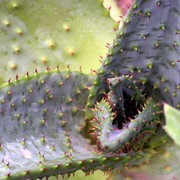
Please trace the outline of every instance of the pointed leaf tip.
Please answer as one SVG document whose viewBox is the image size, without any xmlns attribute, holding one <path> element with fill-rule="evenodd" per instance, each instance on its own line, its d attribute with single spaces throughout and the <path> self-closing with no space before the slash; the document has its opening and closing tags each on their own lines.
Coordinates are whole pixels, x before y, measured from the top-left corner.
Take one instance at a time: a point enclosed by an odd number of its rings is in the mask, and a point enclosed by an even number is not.
<svg viewBox="0 0 180 180">
<path fill-rule="evenodd" d="M 180 111 L 174 108 L 167 104 L 164 104 L 164 109 L 166 121 L 166 126 L 165 124 L 164 128 L 170 137 L 174 140 L 176 144 L 180 146 Z"/>
</svg>

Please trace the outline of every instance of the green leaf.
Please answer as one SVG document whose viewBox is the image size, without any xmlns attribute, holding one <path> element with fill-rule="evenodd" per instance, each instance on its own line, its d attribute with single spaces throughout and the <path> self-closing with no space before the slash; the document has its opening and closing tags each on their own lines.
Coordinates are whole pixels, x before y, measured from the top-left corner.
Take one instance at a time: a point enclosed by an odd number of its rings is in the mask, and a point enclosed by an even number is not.
<svg viewBox="0 0 180 180">
<path fill-rule="evenodd" d="M 73 72 L 59 72 L 58 70 L 55 72 L 37 73 L 33 76 L 28 76 L 6 84 L 0 87 L 0 160 L 0 179 L 15 179 L 19 180 L 24 179 L 30 179 L 46 177 L 62 174 L 61 175 L 73 173 L 80 169 L 87 173 L 97 170 L 110 170 L 116 168 L 124 169 L 125 165 L 131 166 L 136 165 L 145 161 L 149 161 L 150 156 L 146 156 L 145 151 L 122 153 L 104 153 L 95 146 L 97 145 L 91 145 L 87 139 L 83 137 L 80 131 L 83 126 L 85 118 L 85 107 L 89 93 L 89 88 L 92 84 L 92 80 L 91 76 L 86 75 Z"/>
<path fill-rule="evenodd" d="M 172 139 L 170 139 L 164 129 L 158 129 L 158 130 L 154 136 L 148 142 L 148 148 L 152 150 L 152 155 L 149 161 L 142 164 L 141 165 L 133 166 L 125 170 L 119 170 L 120 175 L 125 176 L 123 177 L 128 177 L 131 179 L 155 179 L 159 180 L 164 179 L 170 180 L 168 179 L 179 179 L 180 177 L 180 146 L 176 145 Z M 117 175 L 120 180 L 120 176 Z M 148 152 L 147 157 L 149 154 Z"/>
<path fill-rule="evenodd" d="M 88 144 L 88 143 L 79 132 L 84 119 L 84 109 L 88 93 L 88 88 L 91 84 L 91 78 L 86 75 L 75 73 L 56 71 L 58 72 L 48 72 L 40 74 L 35 74 L 33 77 L 27 76 L 22 79 L 3 85 L 0 89 L 0 160 L 0 179 L 8 177 L 13 179 L 32 178 L 48 176 L 60 173 L 62 174 L 82 168 L 82 160 L 96 158 L 97 154 L 94 154 L 94 148 Z"/>
<path fill-rule="evenodd" d="M 180 111 L 174 108 L 167 104 L 165 104 L 164 107 L 165 114 L 166 120 L 166 126 L 165 124 L 164 128 L 171 138 L 180 146 Z"/>
<path fill-rule="evenodd" d="M 96 0 L 88 0 L 84 1 L 80 0 L 52 0 L 54 1 L 44 0 L 33 1 L 25 0 L 1 0 L 0 3 L 0 52 L 0 59 L 1 67 L 0 69 L 1 77 L 5 81 L 16 76 L 16 74 L 23 75 L 28 71 L 32 73 L 37 67 L 39 71 L 44 71 L 47 66 L 54 68 L 59 64 L 62 70 L 66 69 L 67 65 L 70 65 L 73 70 L 78 70 L 81 65 L 84 73 L 89 73 L 91 68 L 96 69 L 100 66 L 99 55 L 103 56 L 106 52 L 106 48 L 105 44 L 111 42 L 115 34 L 113 27 L 117 25 L 109 16 L 109 10 L 103 7 L 103 3 Z"/>
</svg>

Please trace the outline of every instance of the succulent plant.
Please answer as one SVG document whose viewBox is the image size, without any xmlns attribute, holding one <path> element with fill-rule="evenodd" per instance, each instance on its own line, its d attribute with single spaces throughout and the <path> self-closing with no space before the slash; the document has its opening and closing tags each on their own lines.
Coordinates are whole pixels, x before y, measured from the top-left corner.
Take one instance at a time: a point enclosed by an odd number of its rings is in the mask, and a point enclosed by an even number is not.
<svg viewBox="0 0 180 180">
<path fill-rule="evenodd" d="M 45 0 L 36 1 L 12 0 L 2 0 L 0 3 L 0 39 L 1 43 L 0 48 L 0 55 L 1 67 L 0 71 L 3 76 L 1 76 L 2 81 L 6 81 L 10 78 L 13 78 L 16 74 L 24 76 L 25 72 L 33 73 L 36 68 L 40 71 L 44 71 L 45 68 L 49 66 L 54 69 L 59 64 L 62 70 L 66 69 L 67 65 L 71 66 L 71 70 L 79 70 L 79 67 L 82 66 L 82 71 L 88 73 L 89 73 L 90 69 L 97 69 L 100 64 L 98 59 L 101 54 L 102 57 L 106 53 L 105 44 L 111 41 L 114 35 L 113 27 L 119 25 L 109 17 L 109 9 L 104 9 L 102 1 L 95 1 L 90 0 L 86 1 L 74 0 L 57 0 L 53 1 Z"/>
<path fill-rule="evenodd" d="M 116 37 L 112 45 L 108 45 L 108 52 L 95 76 L 75 71 L 80 63 L 85 63 L 87 72 L 89 62 L 94 58 L 94 54 L 101 53 L 100 44 L 96 38 L 103 39 L 103 35 L 97 30 L 95 41 L 92 37 L 91 28 L 104 28 L 103 22 L 108 22 L 108 16 L 99 24 L 95 24 L 95 19 L 99 14 L 101 20 L 102 10 L 97 9 L 99 2 L 90 0 L 86 1 L 75 0 L 67 1 L 63 0 L 50 2 L 46 1 L 10 1 L 2 0 L 0 4 L 2 23 L 0 27 L 0 38 L 2 42 L 0 46 L 0 59 L 2 63 L 1 76 L 2 81 L 9 80 L 1 85 L 0 92 L 0 179 L 32 179 L 69 174 L 73 174 L 80 169 L 88 174 L 97 170 L 109 171 L 116 170 L 118 176 L 130 177 L 134 179 L 171 179 L 179 178 L 180 156 L 179 137 L 178 130 L 172 134 L 172 123 L 179 125 L 178 117 L 180 105 L 180 67 L 178 58 L 180 53 L 179 42 L 180 29 L 179 16 L 180 2 L 168 0 L 163 1 L 151 0 L 136 0 L 124 22 L 123 27 L 116 32 Z M 45 72 L 39 72 L 36 68 L 34 75 L 28 75 L 37 67 L 42 71 L 42 62 L 48 66 L 51 62 L 53 67 L 60 63 L 63 68 L 70 63 L 73 69 L 60 70 L 59 66 L 52 72 L 49 67 Z M 21 78 L 15 73 L 22 74 L 27 72 L 25 76 Z M 10 79 L 11 75 L 16 75 L 15 81 Z M 82 31 L 77 28 L 73 30 L 77 25 L 81 25 Z M 92 23 L 88 18 L 84 19 L 85 15 L 92 18 Z M 108 29 L 102 33 L 108 34 Z M 48 62 L 50 58 L 54 60 Z M 164 107 L 164 103 L 169 104 Z"/>
<path fill-rule="evenodd" d="M 179 108 L 180 99 L 179 88 L 179 80 L 180 76 L 179 71 L 179 53 L 180 49 L 178 40 L 179 34 L 179 19 L 177 19 L 179 11 L 179 2 L 173 2 L 169 1 L 161 2 L 152 1 L 147 3 L 140 1 L 135 1 L 128 16 L 124 21 L 124 25 L 117 33 L 116 39 L 109 49 L 109 52 L 97 74 L 96 84 L 94 90 L 91 95 L 94 99 L 94 101 L 99 101 L 104 92 L 108 92 L 109 87 L 107 79 L 125 75 L 128 75 L 138 86 L 145 96 L 153 96 L 154 99 L 164 101 L 173 106 Z M 128 95 L 130 94 L 122 84 L 122 91 Z M 157 21 L 157 17 L 161 18 Z M 171 76 L 167 75 L 171 74 Z"/>
</svg>

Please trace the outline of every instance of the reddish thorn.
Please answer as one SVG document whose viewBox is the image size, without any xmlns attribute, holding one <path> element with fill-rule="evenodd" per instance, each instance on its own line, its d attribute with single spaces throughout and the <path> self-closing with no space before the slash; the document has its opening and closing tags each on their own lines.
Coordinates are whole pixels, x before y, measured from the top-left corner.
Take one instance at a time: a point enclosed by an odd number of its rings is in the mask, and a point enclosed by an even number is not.
<svg viewBox="0 0 180 180">
<path fill-rule="evenodd" d="M 124 20 L 123 17 L 124 16 L 118 16 L 123 20 Z"/>
<path fill-rule="evenodd" d="M 113 29 L 116 33 L 117 29 L 117 28 L 113 28 Z"/>
<path fill-rule="evenodd" d="M 26 174 L 29 174 L 30 172 L 30 170 L 26 171 Z"/>
<path fill-rule="evenodd" d="M 49 66 L 45 69 L 49 72 L 50 71 L 50 67 Z"/>
<path fill-rule="evenodd" d="M 90 71 L 92 75 L 96 75 L 97 71 L 92 69 Z"/>
<path fill-rule="evenodd" d="M 36 67 L 35 72 L 37 75 L 38 73 L 38 71 Z"/>
<path fill-rule="evenodd" d="M 9 162 L 5 165 L 8 166 L 9 166 L 10 163 Z"/>
<path fill-rule="evenodd" d="M 16 75 L 16 78 L 14 79 L 18 80 L 19 76 L 20 75 Z"/>
<path fill-rule="evenodd" d="M 58 166 L 57 164 L 58 168 L 62 166 L 62 164 L 58 164 Z"/>
<path fill-rule="evenodd" d="M 8 81 L 9 84 L 11 80 L 11 77 Z"/>
</svg>

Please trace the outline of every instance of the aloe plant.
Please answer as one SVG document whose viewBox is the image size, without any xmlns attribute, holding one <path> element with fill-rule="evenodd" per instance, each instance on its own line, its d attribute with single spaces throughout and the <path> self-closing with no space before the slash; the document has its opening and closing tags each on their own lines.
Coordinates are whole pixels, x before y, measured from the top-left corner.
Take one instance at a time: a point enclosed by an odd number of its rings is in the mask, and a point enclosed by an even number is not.
<svg viewBox="0 0 180 180">
<path fill-rule="evenodd" d="M 72 36 L 81 36 L 78 30 L 70 35 L 72 29 L 66 24 L 60 23 L 64 30 L 61 37 L 68 36 L 62 41 L 53 42 L 48 36 L 44 42 L 44 38 L 51 31 L 51 21 L 47 24 L 46 17 L 40 16 L 42 24 L 38 25 L 37 21 L 34 25 L 32 19 L 27 15 L 31 14 L 33 18 L 37 8 L 50 14 L 48 5 L 53 7 L 55 15 L 61 12 L 62 18 L 70 8 L 66 21 L 72 18 L 72 26 L 83 22 L 84 15 L 89 13 L 88 8 L 94 1 L 89 0 L 84 2 L 80 1 L 55 1 L 51 4 L 42 2 L 24 1 L 10 2 L 5 0 L 0 2 L 5 6 L 1 6 L 1 15 L 3 24 L 1 28 L 1 37 L 3 44 L 1 48 L 1 60 L 10 62 L 10 66 L 6 64 L 2 70 L 5 75 L 1 77 L 3 81 L 9 79 L 7 83 L 1 85 L 0 94 L 0 121 L 1 125 L 0 136 L 0 179 L 31 179 L 47 177 L 54 175 L 72 174 L 79 169 L 89 173 L 99 169 L 105 171 L 117 170 L 118 174 L 138 179 L 149 178 L 159 179 L 164 178 L 179 178 L 179 171 L 180 161 L 179 157 L 180 149 L 173 141 L 164 130 L 165 121 L 163 108 L 164 102 L 178 109 L 180 100 L 179 93 L 179 66 L 178 61 L 180 50 L 178 37 L 180 33 L 179 17 L 180 2 L 174 1 L 136 0 L 132 6 L 122 28 L 118 30 L 113 44 L 109 46 L 107 55 L 95 76 L 75 71 L 69 68 L 65 71 L 59 70 L 59 65 L 54 72 L 47 68 L 47 72 L 39 72 L 36 68 L 34 76 L 28 74 L 20 79 L 18 74 L 14 80 L 10 80 L 6 70 L 11 67 L 10 76 L 19 72 L 31 71 L 35 66 L 39 66 L 42 62 L 37 58 L 39 54 L 45 54 L 54 58 L 53 65 L 58 64 L 57 58 L 66 46 L 70 42 L 77 48 L 77 41 L 71 42 Z M 80 61 L 85 57 L 91 60 L 88 54 L 80 56 L 74 51 L 70 51 L 70 60 L 65 52 L 63 58 L 70 62 L 73 58 Z M 55 30 L 52 36 L 56 41 L 58 34 L 58 26 L 54 26 Z M 15 47 L 13 52 L 9 46 L 13 48 L 16 43 L 24 48 Z M 24 31 L 16 30 L 17 26 L 24 27 Z M 39 35 L 33 40 L 32 39 L 34 33 Z M 54 7 L 60 7 L 65 11 L 60 11 Z M 74 22 L 76 16 L 81 20 Z M 87 50 L 81 49 L 83 55 Z M 26 56 L 25 63 L 21 62 Z M 50 27 L 43 31 L 45 26 Z M 88 37 L 88 29 L 85 36 Z M 86 38 L 84 43 L 90 40 Z M 84 11 L 80 10 L 82 6 Z M 22 15 L 27 12 L 26 16 Z M 12 67 L 11 60 L 14 64 Z"/>
<path fill-rule="evenodd" d="M 96 69 L 100 66 L 99 57 L 105 55 L 106 51 L 105 44 L 113 40 L 114 32 L 113 27 L 117 27 L 117 23 L 112 20 L 109 16 L 109 9 L 104 9 L 102 1 L 95 1 L 90 0 L 81 2 L 80 0 L 71 0 L 67 2 L 66 0 L 44 1 L 34 1 L 14 0 L 10 1 L 6 0 L 2 0 L 0 3 L 0 39 L 1 43 L 0 48 L 0 55 L 1 67 L 0 71 L 3 76 L 1 76 L 2 81 L 6 81 L 13 78 L 18 74 L 20 76 L 26 74 L 26 72 L 33 73 L 36 68 L 40 71 L 44 71 L 45 68 L 49 66 L 54 70 L 58 64 L 62 70 L 66 69 L 68 64 L 72 70 L 79 70 L 80 65 L 84 73 L 89 73 L 91 68 Z"/>
</svg>

